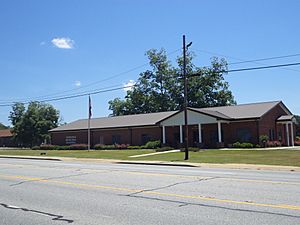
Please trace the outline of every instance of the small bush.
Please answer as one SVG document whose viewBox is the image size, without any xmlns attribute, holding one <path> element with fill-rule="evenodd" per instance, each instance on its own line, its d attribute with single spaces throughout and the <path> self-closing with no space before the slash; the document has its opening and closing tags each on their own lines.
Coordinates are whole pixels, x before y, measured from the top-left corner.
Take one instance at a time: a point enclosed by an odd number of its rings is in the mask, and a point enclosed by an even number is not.
<svg viewBox="0 0 300 225">
<path fill-rule="evenodd" d="M 148 149 L 154 149 L 159 148 L 161 144 L 159 140 L 155 140 L 157 141 L 150 141 L 145 144 L 145 148 Z"/>
<path fill-rule="evenodd" d="M 278 141 L 267 141 L 266 143 L 266 147 L 281 147 L 282 145 L 282 143 Z"/>
<path fill-rule="evenodd" d="M 115 149 L 127 149 L 129 145 L 127 144 L 115 144 Z"/>
<path fill-rule="evenodd" d="M 142 149 L 142 146 L 128 146 L 127 149 Z"/>
<path fill-rule="evenodd" d="M 41 145 L 40 148 L 40 150 L 56 150 L 54 149 L 58 146 L 52 145 Z"/>
<path fill-rule="evenodd" d="M 236 142 L 232 144 L 232 147 L 235 148 L 251 148 L 255 147 L 252 143 L 244 142 L 245 143 Z"/>
<path fill-rule="evenodd" d="M 88 145 L 84 144 L 73 144 L 72 146 L 71 144 L 69 148 L 72 150 L 87 150 L 88 149 Z"/>
<path fill-rule="evenodd" d="M 167 146 L 163 146 L 165 147 L 158 148 L 154 151 L 159 152 L 167 151 L 175 149 L 174 148 Z"/>
<path fill-rule="evenodd" d="M 71 146 L 67 145 L 69 146 L 55 146 L 55 149 L 53 150 L 71 150 Z"/>
<path fill-rule="evenodd" d="M 260 135 L 259 138 L 260 144 L 264 147 L 266 147 L 266 143 L 269 141 L 269 137 L 266 135 Z"/>
<path fill-rule="evenodd" d="M 40 150 L 40 146 L 34 146 L 30 149 L 35 150 Z"/>
<path fill-rule="evenodd" d="M 98 144 L 94 146 L 94 149 L 99 150 L 112 150 L 116 149 L 115 145 L 108 145 Z"/>
<path fill-rule="evenodd" d="M 236 142 L 232 144 L 232 147 L 235 148 L 240 148 L 241 144 L 240 142 Z"/>
</svg>

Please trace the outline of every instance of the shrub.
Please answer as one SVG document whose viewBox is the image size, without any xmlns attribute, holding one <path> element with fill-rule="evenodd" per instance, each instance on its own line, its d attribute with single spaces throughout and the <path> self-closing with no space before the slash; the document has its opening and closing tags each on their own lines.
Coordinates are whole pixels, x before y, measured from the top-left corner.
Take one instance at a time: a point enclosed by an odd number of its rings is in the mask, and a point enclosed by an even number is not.
<svg viewBox="0 0 300 225">
<path fill-rule="evenodd" d="M 88 149 L 88 145 L 84 144 L 73 144 L 72 146 L 71 144 L 69 148 L 72 150 L 87 150 Z"/>
<path fill-rule="evenodd" d="M 165 147 L 158 148 L 154 151 L 159 152 L 167 151 L 175 149 L 174 148 L 167 146 L 163 146 Z"/>
<path fill-rule="evenodd" d="M 55 150 L 56 146 L 54 145 L 41 145 L 40 148 L 40 150 Z"/>
<path fill-rule="evenodd" d="M 115 149 L 127 149 L 129 145 L 127 144 L 115 144 Z"/>
<path fill-rule="evenodd" d="M 232 144 L 232 147 L 235 148 L 251 148 L 255 147 L 252 143 L 244 142 L 245 143 L 236 142 Z"/>
<path fill-rule="evenodd" d="M 127 149 L 142 149 L 142 146 L 128 146 Z"/>
<path fill-rule="evenodd" d="M 281 145 L 281 142 L 277 141 L 267 141 L 266 144 L 267 147 L 281 147 L 282 143 Z"/>
<path fill-rule="evenodd" d="M 40 150 L 40 146 L 34 146 L 30 149 L 35 150 Z"/>
<path fill-rule="evenodd" d="M 96 144 L 94 147 L 94 149 L 99 150 L 111 150 L 116 149 L 115 145 L 110 145 Z"/>
<path fill-rule="evenodd" d="M 71 146 L 67 145 L 69 146 L 55 146 L 54 150 L 71 150 Z"/>
<path fill-rule="evenodd" d="M 240 142 L 236 142 L 232 144 L 232 147 L 235 148 L 240 148 L 241 143 Z"/>
<path fill-rule="evenodd" d="M 266 143 L 269 141 L 269 137 L 266 135 L 260 135 L 259 139 L 262 146 L 265 147 L 266 147 Z"/>
<path fill-rule="evenodd" d="M 159 140 L 155 140 L 157 141 L 150 141 L 145 144 L 145 148 L 148 149 L 154 149 L 159 148 L 161 144 Z"/>
</svg>

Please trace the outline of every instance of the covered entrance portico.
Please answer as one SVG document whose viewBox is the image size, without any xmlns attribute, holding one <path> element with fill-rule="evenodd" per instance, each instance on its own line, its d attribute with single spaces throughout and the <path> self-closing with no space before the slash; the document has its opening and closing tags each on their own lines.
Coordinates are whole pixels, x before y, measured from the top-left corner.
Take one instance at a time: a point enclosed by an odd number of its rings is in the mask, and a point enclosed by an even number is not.
<svg viewBox="0 0 300 225">
<path fill-rule="evenodd" d="M 217 125 L 217 136 L 214 144 L 219 147 L 223 146 L 222 127 L 222 123 L 228 123 L 227 121 L 208 115 L 188 109 L 188 115 L 189 137 L 189 145 L 191 146 L 195 144 L 194 142 L 195 138 L 195 134 L 197 134 L 197 146 L 209 145 L 211 143 L 205 143 L 203 131 L 204 132 L 203 128 L 204 126 L 213 124 Z M 160 122 L 160 126 L 162 127 L 162 142 L 165 146 L 167 144 L 169 145 L 178 147 L 183 146 L 184 140 L 184 115 L 183 111 L 181 111 L 167 118 Z M 198 132 L 196 133 L 190 132 L 195 126 Z"/>
<path fill-rule="evenodd" d="M 294 123 L 295 125 L 296 121 L 293 115 L 284 115 L 277 119 L 277 126 L 282 126 L 283 129 L 282 130 L 284 135 L 281 134 L 283 141 L 284 139 L 284 144 L 287 146 L 294 146 L 295 144 L 295 128 Z"/>
</svg>

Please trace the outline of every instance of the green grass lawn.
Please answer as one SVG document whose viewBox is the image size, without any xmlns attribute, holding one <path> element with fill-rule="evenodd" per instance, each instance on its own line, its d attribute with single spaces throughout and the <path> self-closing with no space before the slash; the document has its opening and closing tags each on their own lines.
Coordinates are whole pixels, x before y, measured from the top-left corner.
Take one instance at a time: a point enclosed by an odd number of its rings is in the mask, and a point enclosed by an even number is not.
<svg viewBox="0 0 300 225">
<path fill-rule="evenodd" d="M 300 150 L 242 150 L 238 151 L 234 150 L 205 150 L 207 151 L 194 152 L 190 152 L 190 159 L 186 162 L 205 163 L 221 163 L 219 164 L 230 163 L 255 164 L 273 165 L 300 166 Z M 46 156 L 61 157 L 88 158 L 113 159 L 124 160 L 151 160 L 160 161 L 183 162 L 184 154 L 183 152 L 163 154 L 137 158 L 129 158 L 129 156 L 150 153 L 155 151 L 149 150 L 115 150 L 99 151 L 73 150 L 66 151 L 58 150 L 60 151 L 50 150 L 46 151 L 34 150 L 0 150 L 0 155 L 10 155 L 33 156 L 40 156 L 40 152 L 47 152 Z"/>
</svg>

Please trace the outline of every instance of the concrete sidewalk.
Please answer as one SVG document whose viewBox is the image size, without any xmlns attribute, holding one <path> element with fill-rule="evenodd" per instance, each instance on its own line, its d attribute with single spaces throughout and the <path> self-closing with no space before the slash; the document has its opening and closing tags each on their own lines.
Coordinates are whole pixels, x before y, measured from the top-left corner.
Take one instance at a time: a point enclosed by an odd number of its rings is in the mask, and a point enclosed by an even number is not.
<svg viewBox="0 0 300 225">
<path fill-rule="evenodd" d="M 290 166 L 265 165 L 249 164 L 224 164 L 202 163 L 178 162 L 156 161 L 143 161 L 125 160 L 103 159 L 76 158 L 64 157 L 55 157 L 33 156 L 12 156 L 0 155 L 0 158 L 22 159 L 39 160 L 63 161 L 70 162 L 81 162 L 104 163 L 127 164 L 143 165 L 147 165 L 174 166 L 188 167 L 211 168 L 222 168 L 231 169 L 260 170 L 279 171 L 283 171 L 300 172 L 300 167 Z"/>
</svg>

